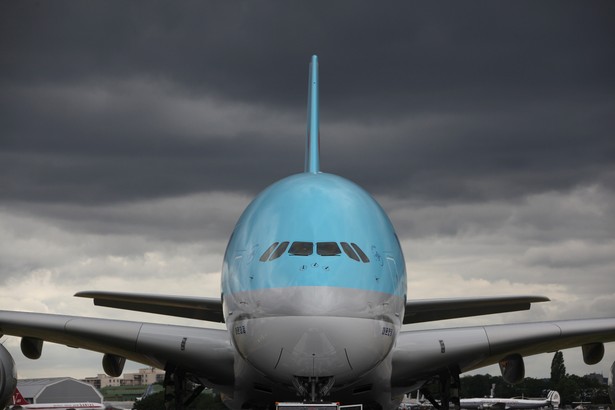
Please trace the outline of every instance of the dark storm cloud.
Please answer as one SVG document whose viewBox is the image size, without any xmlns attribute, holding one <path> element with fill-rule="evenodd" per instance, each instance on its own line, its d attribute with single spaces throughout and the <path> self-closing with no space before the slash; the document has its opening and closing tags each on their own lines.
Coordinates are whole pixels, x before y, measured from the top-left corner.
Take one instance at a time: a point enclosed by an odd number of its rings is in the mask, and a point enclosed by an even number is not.
<svg viewBox="0 0 615 410">
<path fill-rule="evenodd" d="M 430 125 L 417 127 L 411 122 L 395 126 L 371 127 L 370 131 L 378 137 L 362 140 L 351 152 L 341 147 L 348 143 L 340 137 L 331 144 L 339 144 L 335 155 L 325 151 L 324 158 L 331 158 L 340 153 L 346 157 L 343 161 L 333 161 L 334 172 L 349 175 L 375 191 L 428 200 L 457 200 L 499 198 L 514 198 L 547 190 L 568 190 L 578 186 L 598 183 L 612 188 L 615 146 L 611 131 L 615 124 L 604 106 L 593 110 L 586 105 L 576 104 L 557 104 L 550 108 L 548 103 L 527 112 L 521 107 L 511 108 L 509 112 L 483 110 L 479 113 L 451 116 L 434 114 Z M 418 116 L 413 122 L 419 123 L 423 120 Z"/>
<path fill-rule="evenodd" d="M 4 199 L 81 202 L 118 201 L 224 189 L 254 192 L 281 176 L 301 170 L 302 162 L 307 62 L 312 52 L 320 55 L 323 152 L 323 170 L 342 174 L 360 183 L 372 192 L 406 196 L 428 201 L 483 199 L 490 197 L 516 197 L 546 190 L 568 190 L 580 185 L 600 184 L 611 188 L 613 178 L 615 90 L 614 5 L 598 1 L 590 7 L 576 3 L 517 3 L 513 5 L 474 3 L 435 5 L 412 3 L 401 6 L 319 2 L 307 4 L 184 3 L 182 8 L 170 3 L 143 4 L 58 2 L 51 3 L 3 2 L 0 30 L 1 59 L 2 193 Z M 186 110 L 194 118 L 205 117 L 217 103 L 223 106 L 210 121 L 195 122 L 193 130 L 183 129 L 178 118 L 165 113 Z M 237 103 L 255 107 L 266 122 L 254 121 L 254 116 L 235 116 Z M 275 130 L 264 125 L 278 122 L 283 115 L 288 124 Z M 135 93 L 132 84 L 146 84 Z"/>
<path fill-rule="evenodd" d="M 414 109 L 431 105 L 456 107 L 458 103 L 484 104 L 486 95 L 492 97 L 488 104 L 518 96 L 556 90 L 569 81 L 568 88 L 613 85 L 612 72 L 613 57 L 607 46 L 614 33 L 612 26 L 613 6 L 605 2 L 586 7 L 573 3 L 521 3 L 515 6 L 493 5 L 484 3 L 435 5 L 411 4 L 375 7 L 369 4 L 314 2 L 309 4 L 186 3 L 180 8 L 171 3 L 141 4 L 110 3 L 82 4 L 76 2 L 32 5 L 14 2 L 4 6 L 3 47 L 9 51 L 3 60 L 7 78 L 25 81 L 65 81 L 149 75 L 171 79 L 190 90 L 203 90 L 246 100 L 264 100 L 274 104 L 297 104 L 293 97 L 304 93 L 306 55 L 317 52 L 328 68 L 322 81 L 333 101 L 349 101 L 348 95 L 369 102 L 373 95 L 390 108 L 401 102 L 412 103 Z"/>
</svg>

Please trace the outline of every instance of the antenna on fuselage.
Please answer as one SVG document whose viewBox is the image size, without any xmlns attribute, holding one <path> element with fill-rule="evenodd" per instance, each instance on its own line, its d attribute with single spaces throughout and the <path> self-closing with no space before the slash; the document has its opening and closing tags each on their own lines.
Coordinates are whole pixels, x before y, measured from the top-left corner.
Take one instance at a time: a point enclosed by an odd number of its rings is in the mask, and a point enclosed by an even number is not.
<svg viewBox="0 0 615 410">
<path fill-rule="evenodd" d="M 307 137 L 305 161 L 305 167 L 304 172 L 314 173 L 315 174 L 319 172 L 319 116 L 318 93 L 318 59 L 316 55 L 312 55 L 309 72 L 308 95 L 307 124 Z"/>
</svg>

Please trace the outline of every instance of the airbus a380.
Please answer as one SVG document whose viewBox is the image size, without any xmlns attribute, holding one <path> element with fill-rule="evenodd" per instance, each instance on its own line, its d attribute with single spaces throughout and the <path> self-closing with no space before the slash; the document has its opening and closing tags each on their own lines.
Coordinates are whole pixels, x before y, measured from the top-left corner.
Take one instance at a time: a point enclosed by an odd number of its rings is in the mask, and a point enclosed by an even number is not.
<svg viewBox="0 0 615 410">
<path fill-rule="evenodd" d="M 559 408 L 560 402 L 560 396 L 557 391 L 551 390 L 548 393 L 546 398 L 531 399 L 519 398 L 496 398 L 492 397 L 486 398 L 480 398 L 460 399 L 460 408 L 470 410 L 474 409 L 481 410 L 490 409 L 494 410 L 531 409 L 543 408 L 546 407 Z"/>
<path fill-rule="evenodd" d="M 494 383 L 492 386 L 490 397 L 476 398 L 464 398 L 460 400 L 460 408 L 468 410 L 476 409 L 478 410 L 491 409 L 495 410 L 530 409 L 549 407 L 557 409 L 559 407 L 561 400 L 559 393 L 554 390 L 549 390 L 545 398 L 498 398 L 494 397 L 495 385 Z"/>
<path fill-rule="evenodd" d="M 166 370 L 165 384 L 176 408 L 181 409 L 206 385 L 220 391 L 228 408 L 267 408 L 277 401 L 338 401 L 344 403 L 361 403 L 367 408 L 396 408 L 405 393 L 421 389 L 432 383 L 440 383 L 442 400 L 432 402 L 445 410 L 451 402 L 458 406 L 459 373 L 499 362 L 504 379 L 512 384 L 524 378 L 524 356 L 581 346 L 585 363 L 597 363 L 604 355 L 604 342 L 615 341 L 615 318 L 576 320 L 424 330 L 401 330 L 401 325 L 530 309 L 530 303 L 548 301 L 545 297 L 526 296 L 417 300 L 407 300 L 406 269 L 401 247 L 390 220 L 371 195 L 347 179 L 319 171 L 318 58 L 313 55 L 309 71 L 307 140 L 304 172 L 287 177 L 265 189 L 245 210 L 231 235 L 223 261 L 221 299 L 93 291 L 79 292 L 76 296 L 92 298 L 96 305 L 195 319 L 195 327 L 25 312 L 0 311 L 0 333 L 21 337 L 21 350 L 27 358 L 38 359 L 45 341 L 101 352 L 104 371 L 113 377 L 121 374 L 126 359 Z M 0 348 L 2 397 L 9 400 L 14 389 L 14 363 L 7 350 Z M 203 327 L 206 321 L 226 322 L 227 331 Z"/>
</svg>

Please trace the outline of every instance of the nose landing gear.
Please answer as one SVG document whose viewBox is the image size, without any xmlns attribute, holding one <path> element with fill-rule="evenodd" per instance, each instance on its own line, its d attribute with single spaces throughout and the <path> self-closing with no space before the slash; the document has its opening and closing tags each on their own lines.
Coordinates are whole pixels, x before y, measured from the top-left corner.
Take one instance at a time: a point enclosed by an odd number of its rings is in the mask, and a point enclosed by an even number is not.
<svg viewBox="0 0 615 410">
<path fill-rule="evenodd" d="M 322 402 L 326 396 L 328 396 L 336 380 L 332 376 L 326 377 L 303 377 L 295 376 L 293 379 L 293 385 L 297 393 L 304 401 L 314 402 Z"/>
<path fill-rule="evenodd" d="M 443 370 L 438 377 L 438 381 L 440 388 L 440 402 L 436 401 L 430 390 L 424 387 L 420 389 L 420 393 L 438 410 L 449 410 L 451 402 L 453 405 L 453 409 L 458 410 L 460 407 L 460 399 L 459 395 L 460 387 L 459 369 L 453 368 L 449 368 Z"/>
<path fill-rule="evenodd" d="M 204 390 L 204 386 L 199 382 L 190 378 L 183 370 L 172 365 L 169 365 L 165 373 L 164 385 L 165 391 L 165 408 L 168 409 L 183 410 Z"/>
</svg>

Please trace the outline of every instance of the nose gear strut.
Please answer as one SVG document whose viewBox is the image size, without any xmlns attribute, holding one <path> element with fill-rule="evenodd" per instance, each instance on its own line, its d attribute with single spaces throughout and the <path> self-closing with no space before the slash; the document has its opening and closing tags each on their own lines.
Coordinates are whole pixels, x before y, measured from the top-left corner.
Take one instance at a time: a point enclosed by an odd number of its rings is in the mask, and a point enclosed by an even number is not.
<svg viewBox="0 0 615 410">
<path fill-rule="evenodd" d="M 168 409 L 183 410 L 204 390 L 204 386 L 195 379 L 190 378 L 183 369 L 175 367 L 174 365 L 168 365 L 165 373 L 165 377 L 163 385 L 165 389 L 165 408 Z"/>
<path fill-rule="evenodd" d="M 448 368 L 441 371 L 438 377 L 438 380 L 440 388 L 440 395 L 441 399 L 438 403 L 429 390 L 425 387 L 420 389 L 421 394 L 438 410 L 449 410 L 450 406 L 449 402 L 453 404 L 453 409 L 458 410 L 460 406 L 459 389 L 460 391 L 460 379 L 459 377 L 460 371 L 457 367 L 452 368 Z"/>
<path fill-rule="evenodd" d="M 323 401 L 324 398 L 328 396 L 336 380 L 332 376 L 326 377 L 305 377 L 295 376 L 293 379 L 293 386 L 294 386 L 298 396 L 302 398 L 304 401 L 315 402 Z"/>
</svg>

